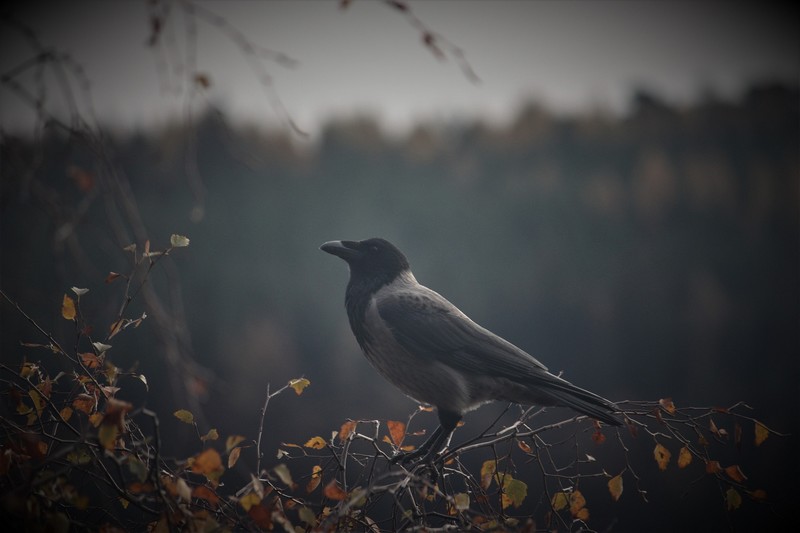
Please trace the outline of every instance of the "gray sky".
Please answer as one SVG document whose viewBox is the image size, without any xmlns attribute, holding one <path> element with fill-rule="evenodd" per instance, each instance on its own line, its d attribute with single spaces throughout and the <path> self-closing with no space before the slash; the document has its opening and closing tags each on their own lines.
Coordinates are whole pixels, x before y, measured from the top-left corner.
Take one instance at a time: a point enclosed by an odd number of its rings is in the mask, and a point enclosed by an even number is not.
<svg viewBox="0 0 800 533">
<path fill-rule="evenodd" d="M 374 113 L 388 130 L 403 131 L 417 119 L 456 120 L 480 116 L 499 123 L 509 119 L 524 101 L 533 97 L 558 112 L 573 112 L 600 106 L 623 112 L 634 86 L 646 86 L 676 104 L 687 103 L 708 87 L 725 97 L 736 96 L 749 81 L 766 77 L 800 81 L 800 45 L 797 13 L 768 3 L 602 1 L 410 2 L 413 12 L 429 27 L 462 49 L 482 83 L 470 84 L 453 59 L 437 60 L 421 43 L 420 34 L 401 14 L 377 2 L 357 0 L 346 10 L 338 9 L 338 1 L 201 1 L 201 6 L 220 15 L 258 45 L 285 53 L 300 62 L 290 70 L 267 60 L 264 64 L 285 107 L 298 124 L 314 136 L 323 120 L 362 111 Z M 85 1 L 33 3 L 12 12 L 37 31 L 42 42 L 67 52 L 82 64 L 90 81 L 95 111 L 102 122 L 135 126 L 163 123 L 167 117 L 179 115 L 187 106 L 187 90 L 179 90 L 182 72 L 159 76 L 157 54 L 145 44 L 150 34 L 146 1 Z M 213 82 L 196 106 L 206 97 L 239 119 L 266 126 L 281 126 L 281 119 L 242 53 L 218 27 L 198 19 L 197 68 Z M 0 35 L 0 71 L 4 73 L 33 54 L 17 33 L 4 27 Z M 0 88 L 0 122 L 3 128 L 26 127 L 33 116 L 7 88 Z M 176 57 L 186 57 L 185 20 L 176 12 L 174 31 L 161 37 L 174 36 Z M 52 91 L 50 105 L 57 111 L 61 103 Z M 33 72 L 19 80 L 30 84 Z"/>
</svg>

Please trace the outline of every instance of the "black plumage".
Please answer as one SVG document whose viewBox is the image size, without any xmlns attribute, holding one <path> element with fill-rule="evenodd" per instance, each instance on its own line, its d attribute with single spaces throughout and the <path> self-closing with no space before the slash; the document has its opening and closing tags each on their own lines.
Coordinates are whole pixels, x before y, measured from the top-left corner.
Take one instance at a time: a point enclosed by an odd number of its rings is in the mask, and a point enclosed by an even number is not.
<svg viewBox="0 0 800 533">
<path fill-rule="evenodd" d="M 422 447 L 410 456 L 431 458 L 441 450 L 464 413 L 488 401 L 499 400 L 525 404 L 568 407 L 580 413 L 612 425 L 622 424 L 614 405 L 604 398 L 576 386 L 548 372 L 546 367 L 526 352 L 475 323 L 441 295 L 417 282 L 403 253 L 386 240 L 375 238 L 361 241 L 331 241 L 322 245 L 320 249 L 344 259 L 350 267 L 350 277 L 346 292 L 346 308 L 351 328 L 366 357 L 384 377 L 413 399 L 437 407 L 440 426 Z"/>
</svg>

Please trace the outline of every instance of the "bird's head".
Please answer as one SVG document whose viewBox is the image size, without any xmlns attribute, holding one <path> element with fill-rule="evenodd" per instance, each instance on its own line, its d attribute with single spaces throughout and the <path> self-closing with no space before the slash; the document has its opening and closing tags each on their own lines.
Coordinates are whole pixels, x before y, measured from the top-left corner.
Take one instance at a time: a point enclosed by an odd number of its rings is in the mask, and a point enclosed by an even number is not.
<svg viewBox="0 0 800 533">
<path fill-rule="evenodd" d="M 360 276 L 378 277 L 390 280 L 409 269 L 409 264 L 405 256 L 399 249 L 389 242 L 380 238 L 373 238 L 360 241 L 331 241 L 323 244 L 320 249 L 326 252 L 339 257 L 348 263 L 351 271 L 351 275 Z"/>
</svg>

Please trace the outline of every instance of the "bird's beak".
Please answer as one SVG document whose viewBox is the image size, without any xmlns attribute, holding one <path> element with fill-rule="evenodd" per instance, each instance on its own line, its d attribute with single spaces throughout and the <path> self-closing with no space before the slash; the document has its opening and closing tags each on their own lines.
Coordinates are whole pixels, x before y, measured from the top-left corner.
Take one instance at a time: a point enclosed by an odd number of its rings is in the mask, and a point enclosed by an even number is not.
<svg viewBox="0 0 800 533">
<path fill-rule="evenodd" d="M 358 257 L 362 254 L 358 249 L 356 241 L 329 241 L 320 246 L 321 250 L 339 257 L 348 262 Z"/>
</svg>

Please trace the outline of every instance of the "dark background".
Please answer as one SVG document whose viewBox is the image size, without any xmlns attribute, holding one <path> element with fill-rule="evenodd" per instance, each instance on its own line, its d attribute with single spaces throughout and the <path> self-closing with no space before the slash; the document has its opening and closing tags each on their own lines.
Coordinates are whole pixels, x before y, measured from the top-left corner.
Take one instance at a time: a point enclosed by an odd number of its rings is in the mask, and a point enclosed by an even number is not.
<svg viewBox="0 0 800 533">
<path fill-rule="evenodd" d="M 731 99 L 710 92 L 690 105 L 676 105 L 652 89 L 632 91 L 629 113 L 584 112 L 566 116 L 532 100 L 506 125 L 421 123 L 408 135 L 388 136 L 371 116 L 327 122 L 315 144 L 298 146 L 290 133 L 239 126 L 213 105 L 196 120 L 131 131 L 105 129 L 101 147 L 52 126 L 35 137 L 3 132 L 0 188 L 0 287 L 57 339 L 72 339 L 71 325 L 60 317 L 61 297 L 73 286 L 91 289 L 81 302 L 84 316 L 99 332 L 108 329 L 123 297 L 122 283 L 103 283 L 109 271 L 128 272 L 130 257 L 120 247 L 143 238 L 132 229 L 127 243 L 115 232 L 110 173 L 123 174 L 152 248 L 166 248 L 171 232 L 187 235 L 192 241 L 153 270 L 149 283 L 161 295 L 168 319 L 159 326 L 153 318 L 114 339 L 111 361 L 148 376 L 149 393 L 135 379 L 122 384 L 121 396 L 160 414 L 166 455 L 185 456 L 196 446 L 196 434 L 170 414 L 181 407 L 193 410 L 202 430 L 255 437 L 268 382 L 273 390 L 291 378 L 306 376 L 312 384 L 301 397 L 285 393 L 270 403 L 264 437 L 268 460 L 282 441 L 301 443 L 315 435 L 326 437 L 346 419 L 404 420 L 415 405 L 382 380 L 362 358 L 348 327 L 343 304 L 347 273 L 344 263 L 317 250 L 322 241 L 383 236 L 405 250 L 419 281 L 443 294 L 478 322 L 532 353 L 553 371 L 612 400 L 673 398 L 678 406 L 728 406 L 743 400 L 770 427 L 796 436 L 800 362 L 800 95 L 797 85 L 763 79 Z M 618 508 L 595 506 L 593 527 L 628 531 L 749 528 L 764 509 L 745 508 L 727 516 L 716 485 L 682 471 L 659 472 L 652 458 L 652 440 L 640 439 L 630 443 L 652 503 L 637 502 L 632 486 Z M 726 463 L 741 463 L 754 488 L 765 488 L 780 512 L 767 518 L 781 525 L 799 472 L 793 457 L 798 438 L 772 436 L 757 450 L 750 444 Z M 9 367 L 50 355 L 20 346 L 20 342 L 45 342 L 13 307 L 0 304 L 0 357 Z M 478 433 L 499 411 L 495 405 L 469 415 L 455 440 Z M 159 314 L 145 299 L 136 299 L 127 316 Z M 436 418 L 426 413 L 416 420 L 432 429 Z"/>
</svg>

